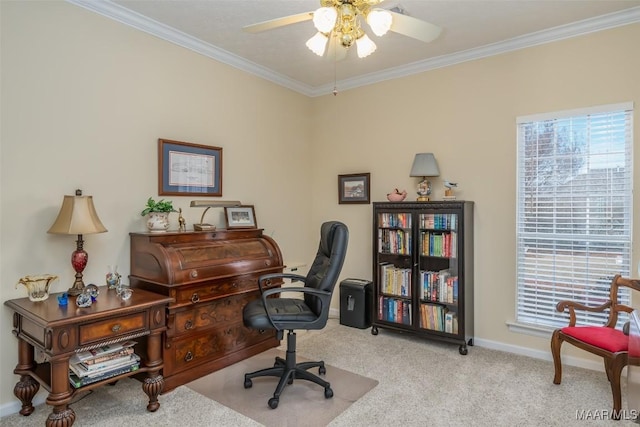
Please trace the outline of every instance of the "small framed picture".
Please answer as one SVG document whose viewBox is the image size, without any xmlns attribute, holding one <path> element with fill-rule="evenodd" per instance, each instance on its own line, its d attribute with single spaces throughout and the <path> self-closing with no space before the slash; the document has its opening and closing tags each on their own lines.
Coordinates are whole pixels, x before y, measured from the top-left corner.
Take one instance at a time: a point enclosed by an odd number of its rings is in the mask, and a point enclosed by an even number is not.
<svg viewBox="0 0 640 427">
<path fill-rule="evenodd" d="M 247 228 L 257 228 L 254 207 L 253 205 L 225 207 L 225 214 L 226 226 L 228 229 Z"/>
<path fill-rule="evenodd" d="M 350 174 L 338 175 L 339 204 L 370 204 L 370 173 L 359 173 L 357 174 Z"/>
</svg>

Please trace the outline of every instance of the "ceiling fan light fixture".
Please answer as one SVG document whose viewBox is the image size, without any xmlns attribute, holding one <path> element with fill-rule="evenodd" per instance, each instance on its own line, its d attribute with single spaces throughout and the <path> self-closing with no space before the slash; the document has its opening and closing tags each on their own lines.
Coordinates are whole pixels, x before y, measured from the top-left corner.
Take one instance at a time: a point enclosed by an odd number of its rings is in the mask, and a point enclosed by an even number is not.
<svg viewBox="0 0 640 427">
<path fill-rule="evenodd" d="M 377 48 L 376 44 L 365 34 L 356 40 L 356 44 L 357 52 L 359 58 L 363 58 L 373 53 Z"/>
<path fill-rule="evenodd" d="M 328 38 L 324 33 L 318 32 L 306 42 L 306 46 L 314 53 L 319 56 L 323 56 L 325 51 L 328 40 Z"/>
<path fill-rule="evenodd" d="M 313 21 L 314 25 L 319 32 L 323 33 L 327 33 L 331 31 L 335 26 L 337 18 L 337 10 L 333 7 L 322 7 L 313 12 Z"/>
<path fill-rule="evenodd" d="M 382 9 L 374 9 L 369 12 L 366 19 L 371 29 L 376 36 L 382 36 L 386 34 L 390 29 L 392 25 L 393 18 L 391 14 L 387 11 Z"/>
</svg>

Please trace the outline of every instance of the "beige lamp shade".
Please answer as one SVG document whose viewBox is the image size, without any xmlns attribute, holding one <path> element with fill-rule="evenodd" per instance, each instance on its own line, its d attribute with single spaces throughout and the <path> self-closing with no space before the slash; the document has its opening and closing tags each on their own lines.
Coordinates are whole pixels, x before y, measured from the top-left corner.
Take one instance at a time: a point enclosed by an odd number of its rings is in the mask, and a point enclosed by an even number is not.
<svg viewBox="0 0 640 427">
<path fill-rule="evenodd" d="M 92 196 L 70 195 L 64 195 L 63 204 L 55 221 L 47 233 L 58 234 L 77 235 L 99 233 L 108 231 L 101 222 L 96 211 L 93 203 Z"/>
</svg>

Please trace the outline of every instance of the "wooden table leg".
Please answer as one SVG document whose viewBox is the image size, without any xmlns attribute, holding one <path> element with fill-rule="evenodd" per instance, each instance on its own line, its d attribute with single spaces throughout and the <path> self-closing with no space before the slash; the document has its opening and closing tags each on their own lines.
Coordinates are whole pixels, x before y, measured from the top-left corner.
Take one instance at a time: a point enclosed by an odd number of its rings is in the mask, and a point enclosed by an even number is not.
<svg viewBox="0 0 640 427">
<path fill-rule="evenodd" d="M 146 409 L 151 412 L 155 412 L 160 406 L 158 399 L 158 395 L 164 390 L 164 378 L 159 373 L 159 372 L 163 365 L 162 356 L 161 340 L 162 332 L 160 331 L 150 333 L 147 339 L 147 361 L 146 366 L 150 369 L 147 377 L 144 381 L 142 386 L 143 390 L 149 397 L 149 403 Z"/>
<path fill-rule="evenodd" d="M 24 340 L 18 339 L 19 351 L 19 360 L 18 364 L 14 370 L 15 374 L 20 375 L 20 379 L 14 388 L 14 395 L 22 402 L 22 407 L 19 413 L 24 416 L 30 415 L 34 410 L 32 403 L 33 398 L 40 388 L 40 384 L 28 374 L 35 369 L 34 356 L 34 347 Z"/>
<path fill-rule="evenodd" d="M 50 360 L 51 370 L 51 391 L 46 400 L 47 405 L 53 406 L 53 410 L 46 421 L 46 427 L 71 427 L 75 421 L 76 415 L 72 408 L 69 407 L 68 404 L 72 396 L 71 387 L 68 379 L 69 363 L 69 357 L 57 359 Z"/>
</svg>

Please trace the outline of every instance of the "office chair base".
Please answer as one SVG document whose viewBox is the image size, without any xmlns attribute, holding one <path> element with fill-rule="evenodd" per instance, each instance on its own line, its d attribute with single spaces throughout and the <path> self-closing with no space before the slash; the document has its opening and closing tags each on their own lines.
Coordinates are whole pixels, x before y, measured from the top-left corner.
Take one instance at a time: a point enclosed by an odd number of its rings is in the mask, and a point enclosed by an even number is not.
<svg viewBox="0 0 640 427">
<path fill-rule="evenodd" d="M 295 379 L 302 379 L 316 383 L 324 388 L 324 395 L 327 399 L 333 397 L 333 391 L 330 386 L 330 382 L 325 381 L 316 375 L 307 371 L 317 366 L 320 375 L 326 374 L 326 368 L 323 361 L 313 362 L 304 362 L 296 363 L 296 335 L 293 331 L 289 331 L 287 335 L 287 346 L 286 359 L 279 357 L 275 357 L 275 362 L 273 367 L 263 369 L 250 373 L 245 374 L 244 389 L 252 388 L 252 378 L 264 376 L 271 376 L 280 378 L 273 396 L 268 402 L 268 406 L 272 409 L 277 408 L 279 401 L 279 397 L 287 384 L 292 384 Z"/>
</svg>

